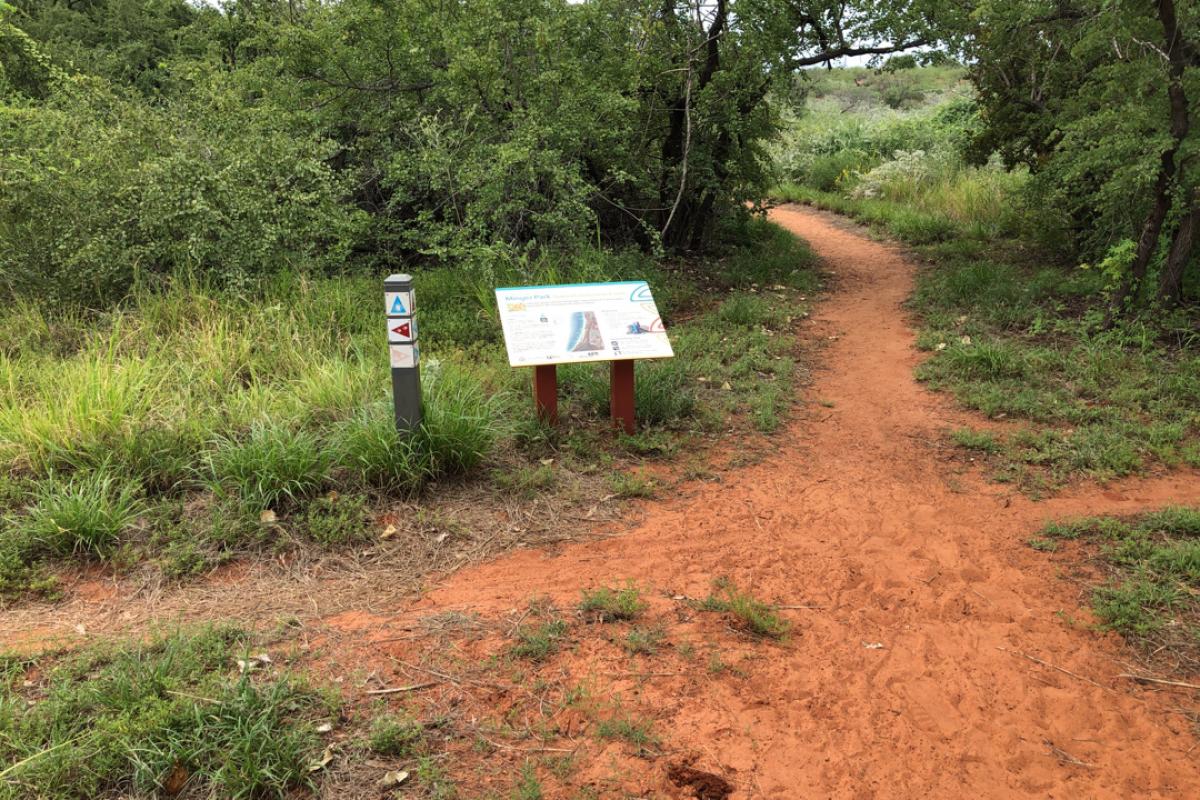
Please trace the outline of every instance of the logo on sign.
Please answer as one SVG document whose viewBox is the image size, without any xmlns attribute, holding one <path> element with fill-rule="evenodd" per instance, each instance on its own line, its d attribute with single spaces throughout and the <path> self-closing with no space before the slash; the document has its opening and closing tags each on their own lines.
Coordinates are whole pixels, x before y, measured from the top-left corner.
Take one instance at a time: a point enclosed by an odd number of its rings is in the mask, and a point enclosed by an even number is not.
<svg viewBox="0 0 1200 800">
<path fill-rule="evenodd" d="M 396 295 L 389 311 L 390 314 L 403 315 L 408 313 L 401 295 Z"/>
<path fill-rule="evenodd" d="M 405 322 L 393 328 L 392 332 L 403 338 L 411 338 L 411 323 Z"/>
</svg>

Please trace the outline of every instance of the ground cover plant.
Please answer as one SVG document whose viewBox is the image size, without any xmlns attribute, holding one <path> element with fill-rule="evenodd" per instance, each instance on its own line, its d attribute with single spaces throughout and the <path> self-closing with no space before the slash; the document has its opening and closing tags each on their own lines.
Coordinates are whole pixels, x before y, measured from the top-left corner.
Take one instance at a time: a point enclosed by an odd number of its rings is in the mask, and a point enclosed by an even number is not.
<svg viewBox="0 0 1200 800">
<path fill-rule="evenodd" d="M 91 798 L 118 795 L 193 792 L 233 798 L 282 798 L 314 785 L 313 762 L 321 754 L 317 725 L 335 710 L 337 702 L 251 652 L 252 638 L 237 629 L 217 626 L 155 635 L 139 642 L 108 641 L 68 653 L 0 657 L 0 781 L 0 798 Z"/>
<path fill-rule="evenodd" d="M 848 70 L 835 86 L 843 95 L 835 111 L 819 96 L 798 119 L 778 158 L 786 181 L 774 192 L 778 198 L 810 204 L 852 216 L 912 245 L 928 267 L 920 271 L 911 305 L 922 323 L 917 346 L 931 354 L 916 374 L 931 387 L 952 393 L 962 404 L 1000 422 L 989 429 L 952 431 L 954 442 L 987 458 L 995 477 L 1037 493 L 1082 475 L 1110 478 L 1164 466 L 1200 466 L 1200 423 L 1195 398 L 1200 395 L 1200 342 L 1192 311 L 1152 309 L 1115 318 L 1111 317 L 1112 277 L 1107 264 L 1082 263 L 1055 214 L 1042 214 L 1038 190 L 1023 166 L 1009 171 L 997 160 L 975 167 L 966 159 L 979 123 L 972 99 L 963 96 L 956 73 L 916 71 L 910 81 L 923 88 L 920 101 L 898 111 L 875 99 L 869 82 L 880 79 L 867 70 Z M 822 180 L 824 158 L 845 163 L 833 181 Z M 901 82 L 906 71 L 881 76 Z"/>
<path fill-rule="evenodd" d="M 1053 552 L 1064 549 L 1064 559 L 1074 562 L 1081 556 L 1096 568 L 1079 576 L 1101 627 L 1119 632 L 1153 664 L 1188 674 L 1200 672 L 1200 604 L 1195 600 L 1200 589 L 1200 508 L 1172 507 L 1130 518 L 1100 517 L 1051 522 L 1029 541 L 1032 547 Z"/>
</svg>

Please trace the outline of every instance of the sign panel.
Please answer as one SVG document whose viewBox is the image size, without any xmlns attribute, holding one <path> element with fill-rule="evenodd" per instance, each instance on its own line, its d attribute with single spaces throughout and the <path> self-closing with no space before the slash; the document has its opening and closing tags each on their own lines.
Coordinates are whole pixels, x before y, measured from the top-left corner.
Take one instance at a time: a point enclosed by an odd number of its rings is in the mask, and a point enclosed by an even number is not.
<svg viewBox="0 0 1200 800">
<path fill-rule="evenodd" d="M 412 344 L 393 344 L 389 345 L 390 365 L 392 369 L 415 368 L 419 360 L 419 355 L 418 346 L 414 343 Z"/>
<path fill-rule="evenodd" d="M 410 316 L 413 312 L 413 291 L 405 291 L 403 292 L 385 292 L 385 300 L 386 314 L 389 316 Z"/>
<path fill-rule="evenodd" d="M 388 337 L 389 343 L 406 343 L 413 342 L 416 338 L 416 321 L 410 318 L 404 319 L 387 319 Z"/>
<path fill-rule="evenodd" d="M 673 352 L 649 287 L 645 280 L 607 283 L 499 288 L 495 291 L 510 363 L 514 367 L 579 362 L 672 357 Z"/>
</svg>

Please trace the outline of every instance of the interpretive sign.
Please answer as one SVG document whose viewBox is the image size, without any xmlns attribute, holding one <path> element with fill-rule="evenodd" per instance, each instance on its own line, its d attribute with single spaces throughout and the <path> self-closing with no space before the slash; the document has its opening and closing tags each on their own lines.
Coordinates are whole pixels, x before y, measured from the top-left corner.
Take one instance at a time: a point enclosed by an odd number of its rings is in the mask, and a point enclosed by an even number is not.
<svg viewBox="0 0 1200 800">
<path fill-rule="evenodd" d="M 644 280 L 619 282 L 503 288 L 495 289 L 510 365 L 534 367 L 534 400 L 539 418 L 548 425 L 558 423 L 556 364 L 602 361 L 611 361 L 610 414 L 614 426 L 631 436 L 635 431 L 635 360 L 673 357 L 673 352 L 649 286 Z"/>
<path fill-rule="evenodd" d="M 530 366 L 597 361 L 666 358 L 674 355 L 648 284 L 644 281 L 500 288 L 495 291 L 510 364 L 514 366 Z"/>
</svg>

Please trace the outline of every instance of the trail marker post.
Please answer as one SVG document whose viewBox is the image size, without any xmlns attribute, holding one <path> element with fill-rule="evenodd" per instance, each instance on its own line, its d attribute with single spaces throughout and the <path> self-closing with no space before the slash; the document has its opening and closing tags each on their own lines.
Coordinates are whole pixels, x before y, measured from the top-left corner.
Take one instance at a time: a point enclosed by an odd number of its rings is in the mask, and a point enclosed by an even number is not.
<svg viewBox="0 0 1200 800">
<path fill-rule="evenodd" d="M 385 305 L 389 354 L 393 392 L 395 421 L 397 429 L 402 432 L 410 432 L 419 427 L 422 420 L 422 413 L 417 328 L 414 313 L 414 295 L 411 276 L 406 274 L 392 274 L 384 280 Z"/>
<path fill-rule="evenodd" d="M 673 352 L 647 282 L 643 281 L 498 288 L 495 292 L 511 366 L 533 366 L 533 391 L 536 414 L 545 424 L 557 423 L 557 364 L 611 361 L 610 414 L 613 426 L 631 435 L 636 431 L 635 391 L 635 360 L 673 357 Z"/>
</svg>

